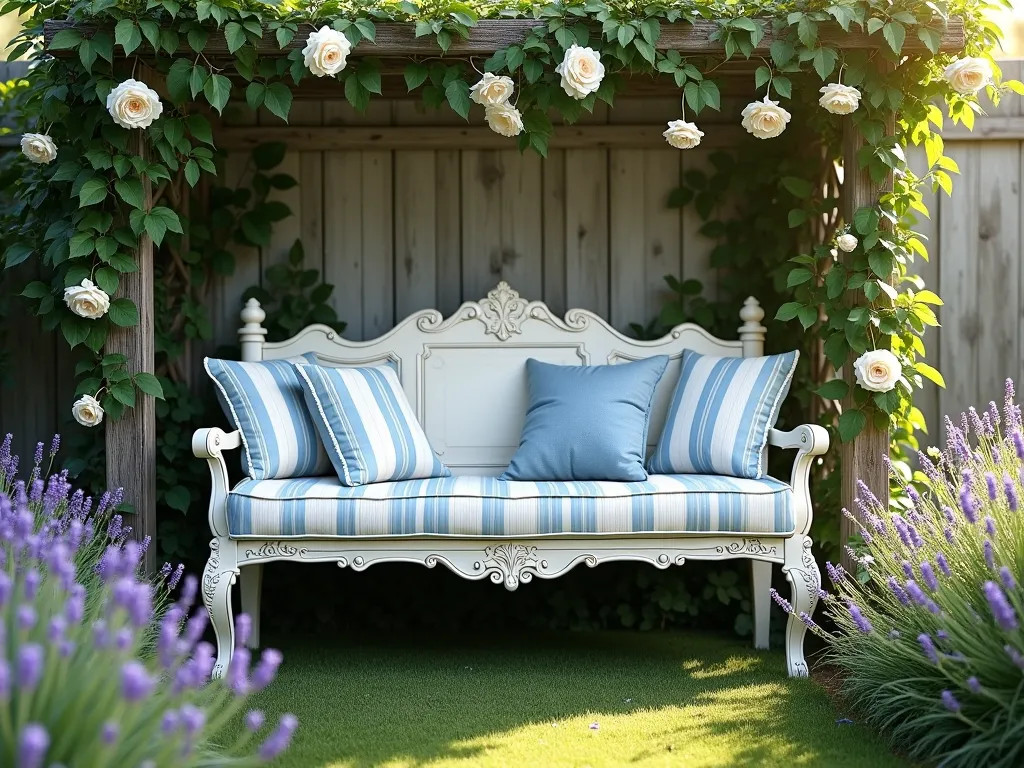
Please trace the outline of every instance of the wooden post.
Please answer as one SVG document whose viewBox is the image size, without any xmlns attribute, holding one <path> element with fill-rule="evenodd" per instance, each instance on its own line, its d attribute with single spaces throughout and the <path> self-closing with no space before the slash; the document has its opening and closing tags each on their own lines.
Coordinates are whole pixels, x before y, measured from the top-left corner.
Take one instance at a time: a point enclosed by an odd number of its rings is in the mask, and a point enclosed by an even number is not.
<svg viewBox="0 0 1024 768">
<path fill-rule="evenodd" d="M 155 402 L 152 396 L 137 392 L 136 404 L 119 419 L 107 421 L 106 434 L 106 480 L 109 488 L 124 488 L 124 501 L 133 505 L 136 512 L 128 522 L 133 526 L 133 537 L 140 542 L 147 535 L 154 537 L 143 562 L 148 573 L 155 568 L 156 508 L 156 443 Z M 136 258 L 138 270 L 121 276 L 120 295 L 132 299 L 139 309 L 139 325 L 127 328 L 112 327 L 105 348 L 105 353 L 120 353 L 127 356 L 129 373 L 154 372 L 154 249 L 152 240 L 145 232 L 140 238 Z M 134 130 L 131 136 L 130 151 L 146 159 L 148 147 L 143 130 Z M 152 188 L 146 179 L 143 183 L 145 209 L 152 207 Z"/>
<path fill-rule="evenodd" d="M 857 481 L 863 481 L 883 504 L 888 505 L 888 474 L 882 458 L 888 455 L 889 445 L 888 428 L 878 429 L 870 418 L 864 429 L 853 441 L 841 444 L 842 506 L 856 514 Z M 867 171 L 859 169 L 856 152 L 865 142 L 849 117 L 845 119 L 843 136 L 843 158 L 844 174 L 842 188 L 843 216 L 845 223 L 852 224 L 854 211 L 862 207 L 875 205 L 882 194 L 892 188 L 892 177 L 888 176 L 880 183 L 874 182 Z M 855 565 L 845 550 L 845 545 L 856 531 L 853 522 L 841 515 L 840 526 L 841 562 L 848 572 L 855 572 Z M 844 368 L 844 378 L 852 387 L 856 386 L 851 358 Z M 895 133 L 895 117 L 890 115 L 886 123 L 886 136 Z M 852 397 L 848 395 L 843 402 L 844 409 L 852 405 Z"/>
</svg>

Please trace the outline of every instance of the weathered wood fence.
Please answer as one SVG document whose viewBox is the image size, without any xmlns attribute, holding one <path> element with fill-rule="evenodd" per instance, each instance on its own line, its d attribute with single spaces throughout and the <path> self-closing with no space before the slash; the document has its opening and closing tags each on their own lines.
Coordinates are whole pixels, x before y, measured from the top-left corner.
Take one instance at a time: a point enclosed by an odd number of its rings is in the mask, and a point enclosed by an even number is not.
<svg viewBox="0 0 1024 768">
<path fill-rule="evenodd" d="M 638 97 L 610 112 L 599 108 L 571 141 L 552 149 L 548 161 L 474 139 L 441 147 L 417 143 L 416 127 L 465 124 L 449 112 L 426 112 L 411 100 L 376 100 L 365 115 L 357 115 L 342 100 L 296 103 L 291 122 L 296 132 L 280 170 L 297 178 L 299 186 L 277 194 L 296 214 L 276 225 L 270 247 L 237 253 L 236 273 L 215 287 L 212 310 L 216 343 L 233 342 L 242 291 L 260 281 L 265 267 L 283 260 L 295 238 L 304 240 L 306 265 L 318 268 L 335 287 L 333 302 L 352 339 L 369 338 L 385 331 L 408 313 L 429 306 L 450 313 L 462 300 L 479 298 L 501 278 L 510 281 L 525 297 L 545 299 L 558 313 L 576 305 L 594 309 L 619 327 L 650 319 L 662 304 L 664 274 L 699 278 L 713 296 L 717 279 L 707 262 L 712 243 L 699 235 L 696 213 L 666 208 L 665 199 L 687 170 L 704 166 L 716 138 L 734 129 L 742 99 L 724 99 L 722 113 L 701 120 L 721 122 L 708 131 L 708 146 L 682 153 L 666 147 L 659 134 L 665 121 L 679 116 L 676 99 Z M 1024 287 L 1020 259 L 1022 208 L 1020 195 L 1024 117 L 1020 98 L 1012 97 L 977 123 L 974 135 L 946 125 L 947 149 L 962 168 L 952 197 L 928 201 L 934 215 L 919 228 L 930 239 L 931 263 L 921 266 L 922 277 L 947 301 L 938 314 L 944 327 L 927 335 L 929 359 L 943 371 L 949 388 L 925 392 L 920 404 L 935 437 L 941 414 L 1000 398 L 1005 377 L 1023 378 L 1020 333 L 1024 315 Z M 9 381 L 0 392 L 0 432 L 15 431 L 20 451 L 29 453 L 34 442 L 68 425 L 74 364 L 55 335 L 43 333 L 15 299 L 7 317 L 6 350 Z M 364 144 L 387 131 L 386 147 L 347 149 L 341 133 L 366 132 Z M 236 143 L 263 120 L 248 113 L 234 120 Z M 246 153 L 234 150 L 225 167 L 229 182 L 243 171 Z M 1021 62 L 1005 62 L 1005 77 L 1020 77 Z"/>
</svg>

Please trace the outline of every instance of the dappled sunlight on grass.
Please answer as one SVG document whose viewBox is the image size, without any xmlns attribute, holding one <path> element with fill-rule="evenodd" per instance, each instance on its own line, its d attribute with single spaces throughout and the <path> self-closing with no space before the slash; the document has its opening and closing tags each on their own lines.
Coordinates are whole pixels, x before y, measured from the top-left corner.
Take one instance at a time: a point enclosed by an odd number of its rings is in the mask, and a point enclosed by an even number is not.
<svg viewBox="0 0 1024 768">
<path fill-rule="evenodd" d="M 301 724 L 294 748 L 279 764 L 291 768 L 362 768 L 366 766 L 592 766 L 740 766 L 771 765 L 902 766 L 871 732 L 858 726 L 837 726 L 837 715 L 823 690 L 811 681 L 786 679 L 782 654 L 750 651 L 733 639 L 681 634 L 596 633 L 465 638 L 420 637 L 351 640 L 333 648 L 283 646 L 286 660 L 277 683 L 256 702 L 271 715 L 287 710 L 298 714 Z"/>
</svg>

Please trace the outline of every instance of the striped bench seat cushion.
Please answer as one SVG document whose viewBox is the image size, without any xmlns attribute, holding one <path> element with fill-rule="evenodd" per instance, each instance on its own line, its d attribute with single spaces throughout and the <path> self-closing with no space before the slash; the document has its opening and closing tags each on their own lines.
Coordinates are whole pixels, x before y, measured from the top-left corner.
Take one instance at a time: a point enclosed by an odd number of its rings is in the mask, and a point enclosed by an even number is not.
<svg viewBox="0 0 1024 768">
<path fill-rule="evenodd" d="M 468 476 L 407 480 L 346 487 L 335 476 L 291 479 L 243 480 L 229 493 L 227 505 L 230 536 L 236 537 L 323 537 L 440 535 L 445 536 L 538 536 L 569 533 L 623 534 L 712 533 L 790 534 L 793 530 L 792 491 L 788 485 L 772 478 L 754 479 L 704 475 L 652 475 L 644 482 L 573 481 L 569 482 L 502 481 L 492 477 Z"/>
</svg>

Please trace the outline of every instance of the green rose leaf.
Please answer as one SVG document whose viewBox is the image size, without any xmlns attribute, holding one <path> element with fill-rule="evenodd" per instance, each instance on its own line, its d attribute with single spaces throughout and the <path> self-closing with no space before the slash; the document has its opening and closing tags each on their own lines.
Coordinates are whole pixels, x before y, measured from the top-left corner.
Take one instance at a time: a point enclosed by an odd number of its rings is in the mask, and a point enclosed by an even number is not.
<svg viewBox="0 0 1024 768">
<path fill-rule="evenodd" d="M 137 325 L 139 321 L 139 313 L 136 304 L 130 299 L 124 297 L 120 297 L 113 300 L 110 305 L 108 316 L 111 322 L 116 325 L 122 327 L 127 327 Z"/>
</svg>

